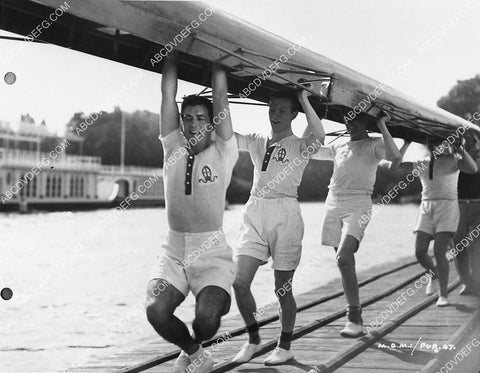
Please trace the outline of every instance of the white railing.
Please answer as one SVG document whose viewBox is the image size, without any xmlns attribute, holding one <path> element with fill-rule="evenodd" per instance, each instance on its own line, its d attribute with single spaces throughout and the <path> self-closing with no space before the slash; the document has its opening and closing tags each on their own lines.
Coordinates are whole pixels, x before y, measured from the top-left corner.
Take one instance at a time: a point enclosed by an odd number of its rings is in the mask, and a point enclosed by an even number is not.
<svg viewBox="0 0 480 373">
<path fill-rule="evenodd" d="M 0 165 L 10 166 L 27 167 L 29 168 L 34 167 L 45 159 L 49 160 L 49 163 L 44 161 L 43 167 L 50 165 L 59 168 L 78 170 L 92 170 L 99 171 L 104 174 L 113 175 L 135 175 L 140 176 L 163 175 L 163 169 L 161 168 L 134 166 L 101 165 L 101 157 L 70 155 L 62 153 L 54 153 L 58 157 L 53 159 L 50 153 L 40 153 L 33 151 L 0 148 Z"/>
<path fill-rule="evenodd" d="M 101 173 L 105 174 L 126 175 L 139 175 L 144 176 L 159 175 L 163 175 L 163 169 L 161 168 L 148 167 L 134 166 L 124 166 L 124 167 L 113 165 L 102 165 L 101 169 Z"/>
<path fill-rule="evenodd" d="M 101 170 L 101 157 L 67 155 L 63 153 L 45 153 L 25 150 L 0 148 L 0 165 L 30 167 L 34 167 L 43 160 L 44 161 L 43 166 L 50 164 L 50 165 L 62 168 L 81 170 Z M 52 155 L 57 157 L 53 159 Z M 49 161 L 48 164 L 45 159 Z"/>
</svg>

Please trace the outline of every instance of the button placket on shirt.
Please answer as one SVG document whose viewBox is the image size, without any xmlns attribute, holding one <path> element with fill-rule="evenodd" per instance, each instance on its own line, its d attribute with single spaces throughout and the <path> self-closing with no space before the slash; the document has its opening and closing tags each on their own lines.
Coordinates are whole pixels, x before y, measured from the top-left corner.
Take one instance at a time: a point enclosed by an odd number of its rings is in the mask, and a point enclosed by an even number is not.
<svg viewBox="0 0 480 373">
<path fill-rule="evenodd" d="M 266 171 L 272 155 L 274 150 L 275 150 L 276 145 L 273 145 L 268 148 L 267 149 L 264 158 L 262 166 L 262 171 Z"/>
<path fill-rule="evenodd" d="M 192 182 L 193 166 L 195 158 L 192 154 L 187 157 L 186 169 L 185 182 L 185 194 L 187 195 L 191 195 L 192 191 Z"/>
</svg>

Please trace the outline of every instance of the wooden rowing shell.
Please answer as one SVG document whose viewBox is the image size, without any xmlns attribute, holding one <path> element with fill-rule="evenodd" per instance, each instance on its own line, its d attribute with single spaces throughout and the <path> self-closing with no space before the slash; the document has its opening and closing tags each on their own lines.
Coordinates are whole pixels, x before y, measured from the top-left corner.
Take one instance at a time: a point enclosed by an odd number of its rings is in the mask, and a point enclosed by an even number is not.
<svg viewBox="0 0 480 373">
<path fill-rule="evenodd" d="M 470 122 L 436 107 L 428 107 L 420 104 L 394 89 L 323 56 L 275 35 L 207 4 L 186 1 L 130 2 L 87 0 L 68 0 L 68 9 L 49 27 L 43 30 L 38 39 L 147 70 L 160 73 L 166 55 L 173 48 L 179 50 L 179 77 L 184 80 L 209 87 L 210 62 L 216 61 L 228 68 L 229 88 L 234 97 L 246 97 L 267 103 L 271 92 L 287 87 L 297 89 L 306 84 L 313 96 L 311 100 L 317 112 L 329 119 L 342 123 L 359 112 L 366 112 L 369 116 L 368 129 L 378 131 L 374 119 L 382 109 L 391 114 L 392 120 L 389 125 L 392 135 L 420 142 L 444 139 L 452 133 L 464 132 L 461 127 L 477 130 Z M 61 5 L 66 6 L 67 2 L 60 0 L 1 0 L 1 29 L 25 35 L 33 35 L 32 30 Z"/>
</svg>

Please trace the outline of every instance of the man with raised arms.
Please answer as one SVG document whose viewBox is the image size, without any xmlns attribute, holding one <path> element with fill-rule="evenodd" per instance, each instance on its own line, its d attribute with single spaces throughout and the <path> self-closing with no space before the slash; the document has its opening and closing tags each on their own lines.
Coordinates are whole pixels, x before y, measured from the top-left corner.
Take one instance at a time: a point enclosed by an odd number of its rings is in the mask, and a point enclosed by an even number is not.
<svg viewBox="0 0 480 373">
<path fill-rule="evenodd" d="M 420 173 L 420 179 L 422 186 L 422 199 L 416 221 L 414 231 L 416 235 L 415 246 L 415 253 L 419 263 L 434 276 L 430 277 L 426 289 L 426 295 L 432 295 L 437 289 L 437 281 L 439 285 L 439 297 L 436 303 L 438 307 L 448 306 L 448 288 L 449 266 L 446 254 L 449 244 L 457 231 L 460 216 L 457 192 L 457 185 L 460 171 L 466 174 L 475 174 L 478 170 L 476 164 L 467 151 L 461 145 L 449 146 L 428 144 L 432 156 L 412 163 L 415 168 L 424 170 Z M 434 244 L 433 249 L 436 263 L 434 264 L 428 253 L 429 245 L 433 238 Z M 406 142 L 400 151 L 404 154 L 410 143 Z M 401 162 L 405 165 L 413 162 Z"/>
<path fill-rule="evenodd" d="M 323 147 L 314 155 L 313 159 L 330 160 L 334 161 L 334 168 L 325 205 L 326 210 L 322 232 L 322 245 L 333 247 L 336 253 L 337 265 L 341 273 L 343 287 L 347 303 L 347 322 L 340 334 L 346 337 L 357 337 L 364 334 L 358 283 L 356 273 L 354 256 L 358 249 L 371 215 L 372 202 L 371 197 L 376 177 L 377 167 L 382 159 L 390 160 L 395 166 L 401 161 L 401 155 L 388 130 L 386 123 L 391 117 L 383 116 L 376 121 L 383 138 L 369 136 L 366 129 L 367 118 L 365 114 L 361 113 L 345 124 L 350 136 L 350 141 Z"/>
<path fill-rule="evenodd" d="M 458 274 L 462 284 L 460 294 L 464 295 L 475 294 L 480 295 L 480 237 L 473 232 L 478 233 L 480 222 L 480 172 L 469 174 L 461 171 L 459 175 L 458 184 L 458 193 L 460 216 L 457 232 L 454 238 L 454 246 L 453 253 Z M 469 137 L 466 137 L 466 149 L 471 157 L 475 160 L 478 169 L 480 169 L 480 142 L 476 134 L 472 133 Z"/>
<path fill-rule="evenodd" d="M 221 317 L 227 313 L 230 307 L 230 290 L 235 277 L 235 265 L 232 259 L 232 249 L 227 245 L 222 228 L 226 191 L 230 182 L 232 171 L 238 157 L 238 148 L 233 132 L 228 108 L 226 72 L 214 64 L 212 70 L 213 105 L 206 97 L 188 96 L 183 100 L 180 119 L 175 99 L 177 91 L 177 69 L 175 59 L 168 58 L 165 63 L 162 75 L 162 92 L 160 137 L 164 150 L 164 180 L 169 233 L 153 268 L 147 294 L 155 300 L 146 307 L 148 320 L 161 337 L 181 348 L 182 352 L 175 363 L 174 372 L 210 372 L 214 364 L 211 354 L 202 349 L 201 342 L 212 338 L 219 328 Z M 193 337 L 184 323 L 173 314 L 175 310 L 182 302 L 191 290 L 196 299 L 195 318 L 192 323 Z M 215 129 L 216 139 L 212 142 L 211 133 Z"/>
<path fill-rule="evenodd" d="M 254 165 L 254 178 L 250 198 L 246 204 L 239 236 L 239 247 L 237 261 L 238 271 L 234 286 L 238 307 L 247 327 L 249 339 L 232 361 L 240 363 L 249 361 L 260 348 L 259 327 L 255 316 L 256 304 L 250 289 L 252 281 L 259 267 L 267 262 L 272 256 L 275 284 L 275 293 L 279 301 L 280 309 L 281 334 L 277 346 L 264 362 L 267 366 L 281 364 L 293 358 L 290 345 L 297 312 L 296 303 L 292 293 L 292 284 L 294 273 L 300 261 L 304 226 L 297 197 L 297 191 L 304 170 L 312 154 L 319 149 L 324 140 L 325 134 L 321 123 L 308 100 L 307 92 L 303 90 L 299 95 L 300 101 L 313 130 L 314 134 L 307 138 L 298 138 L 292 133 L 291 123 L 298 113 L 298 101 L 296 95 L 286 91 L 277 92 L 271 96 L 269 104 L 269 116 L 271 127 L 271 138 L 257 134 L 242 135 L 236 134 L 240 150 L 248 151 Z"/>
</svg>

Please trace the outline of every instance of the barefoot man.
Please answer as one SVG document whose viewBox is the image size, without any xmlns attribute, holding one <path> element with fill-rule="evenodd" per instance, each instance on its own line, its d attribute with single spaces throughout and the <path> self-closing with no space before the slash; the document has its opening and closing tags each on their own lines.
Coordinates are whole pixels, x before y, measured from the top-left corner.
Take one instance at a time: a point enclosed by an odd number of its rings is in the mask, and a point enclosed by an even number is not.
<svg viewBox="0 0 480 373">
<path fill-rule="evenodd" d="M 175 59 L 168 59 L 163 68 L 160 136 L 164 149 L 164 180 L 169 232 L 152 272 L 147 294 L 155 300 L 146 308 L 148 320 L 161 337 L 179 347 L 182 351 L 175 363 L 174 372 L 210 372 L 214 363 L 210 354 L 204 353 L 200 342 L 213 338 L 219 327 L 221 318 L 230 309 L 230 290 L 235 277 L 235 268 L 230 247 L 226 243 L 222 227 L 226 192 L 238 154 L 237 142 L 233 134 L 228 107 L 226 73 L 217 66 L 213 66 L 212 75 L 213 105 L 207 98 L 196 96 L 187 96 L 182 103 L 180 120 L 175 99 L 177 91 L 177 71 Z M 196 299 L 195 318 L 192 324 L 193 336 L 191 336 L 186 325 L 173 314 L 175 310 L 182 302 L 191 290 Z M 216 133 L 215 142 L 210 139 L 214 128 Z"/>
</svg>

